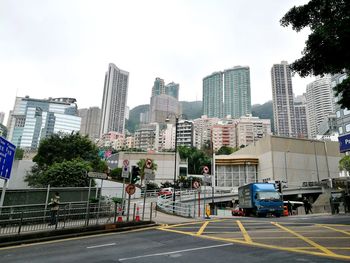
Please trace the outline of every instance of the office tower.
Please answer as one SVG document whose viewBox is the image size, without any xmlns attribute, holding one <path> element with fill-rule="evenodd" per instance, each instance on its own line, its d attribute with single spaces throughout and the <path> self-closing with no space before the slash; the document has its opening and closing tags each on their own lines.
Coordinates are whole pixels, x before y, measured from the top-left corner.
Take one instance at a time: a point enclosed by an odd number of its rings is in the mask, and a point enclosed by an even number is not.
<svg viewBox="0 0 350 263">
<path fill-rule="evenodd" d="M 165 85 L 164 80 L 160 78 L 156 78 L 154 82 L 154 84 L 152 90 L 152 97 L 158 95 L 165 94 Z"/>
<path fill-rule="evenodd" d="M 3 124 L 5 116 L 5 113 L 4 112 L 0 112 L 0 124 Z"/>
<path fill-rule="evenodd" d="M 219 118 L 223 117 L 223 72 L 216 72 L 208 76 L 203 79 L 203 92 L 202 96 L 203 106 L 203 114 L 210 118 L 215 117 Z"/>
<path fill-rule="evenodd" d="M 107 71 L 105 75 L 104 89 L 103 96 L 101 112 L 101 119 L 100 136 L 110 131 L 115 131 L 120 133 L 124 133 L 125 123 L 125 115 L 127 98 L 129 73 L 118 68 L 114 64 L 110 63 Z"/>
<path fill-rule="evenodd" d="M 23 97 L 16 97 L 14 108 L 11 115 L 9 117 L 9 126 L 8 139 L 19 148 L 35 149 L 39 147 L 40 140 L 58 132 L 69 133 L 76 132 L 80 130 L 81 119 L 78 115 L 76 100 L 73 98 L 60 98 L 38 99 L 29 98 L 29 96 Z"/>
<path fill-rule="evenodd" d="M 296 137 L 299 138 L 308 138 L 308 127 L 307 120 L 306 101 L 306 95 L 304 94 L 299 96 L 295 97 L 294 102 L 295 119 L 296 127 Z"/>
<path fill-rule="evenodd" d="M 101 111 L 99 107 L 91 107 L 87 109 L 79 109 L 79 115 L 81 118 L 81 124 L 80 133 L 83 135 L 88 135 L 91 140 L 93 141 L 99 138 L 100 126 L 101 115 Z"/>
<path fill-rule="evenodd" d="M 308 123 L 308 128 L 309 138 L 315 138 L 318 133 L 319 125 L 331 114 L 335 112 L 334 100 L 333 96 L 333 92 L 331 88 L 331 76 L 325 76 L 323 77 L 317 77 L 317 79 L 311 83 L 307 85 L 306 94 L 307 107 Z"/>
<path fill-rule="evenodd" d="M 342 109 L 338 103 L 337 103 L 341 97 L 341 95 L 335 97 L 335 111 L 337 119 L 337 126 L 338 128 L 339 136 L 342 136 L 350 134 L 350 109 L 346 108 Z M 343 74 L 337 74 L 333 76 L 332 75 L 331 83 L 331 87 L 333 88 L 337 85 L 341 83 L 343 80 L 347 78 L 347 76 L 344 72 Z"/>
<path fill-rule="evenodd" d="M 294 101 L 292 84 L 291 73 L 288 63 L 286 61 L 282 61 L 281 64 L 274 64 L 271 70 L 272 88 L 273 107 L 274 121 L 274 125 L 276 134 L 280 136 L 292 137 L 296 137 L 295 130 Z"/>
<path fill-rule="evenodd" d="M 230 69 L 224 70 L 224 117 L 229 115 L 233 118 L 239 118 L 248 114 L 251 114 L 251 102 L 250 79 L 250 70 L 248 66 L 237 66 Z"/>
</svg>

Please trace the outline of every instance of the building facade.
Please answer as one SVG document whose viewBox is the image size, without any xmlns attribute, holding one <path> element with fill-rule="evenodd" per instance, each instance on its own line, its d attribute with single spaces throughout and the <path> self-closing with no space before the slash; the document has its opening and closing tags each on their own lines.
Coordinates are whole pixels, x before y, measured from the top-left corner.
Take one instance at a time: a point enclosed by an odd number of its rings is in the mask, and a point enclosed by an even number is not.
<svg viewBox="0 0 350 263">
<path fill-rule="evenodd" d="M 110 63 L 107 71 L 105 75 L 104 89 L 102 102 L 101 113 L 100 135 L 104 134 L 110 131 L 115 131 L 120 133 L 124 133 L 125 123 L 125 115 L 127 99 L 128 87 L 129 73 L 118 68 L 114 64 Z"/>
<path fill-rule="evenodd" d="M 297 96 L 294 100 L 295 121 L 296 125 L 296 138 L 308 138 L 308 123 L 307 119 L 306 100 L 306 96 L 304 93 L 303 95 Z"/>
<path fill-rule="evenodd" d="M 340 95 L 335 97 L 335 111 L 337 119 L 337 126 L 338 128 L 339 136 L 343 136 L 349 134 L 350 134 L 350 109 L 346 108 L 342 109 L 338 103 Z M 338 84 L 342 82 L 346 77 L 347 79 L 347 75 L 344 73 L 345 74 L 340 74 L 334 75 L 331 79 L 331 87 L 333 88 Z"/>
<path fill-rule="evenodd" d="M 25 149 L 37 149 L 41 140 L 51 135 L 59 132 L 66 133 L 78 132 L 80 129 L 81 119 L 78 115 L 76 100 L 73 98 L 60 98 L 38 99 L 34 99 L 28 96 L 24 97 L 16 97 L 14 108 L 9 118 L 9 125 L 8 138 L 15 146 Z"/>
<path fill-rule="evenodd" d="M 271 70 L 272 88 L 273 107 L 274 121 L 274 125 L 275 133 L 280 136 L 291 137 L 296 137 L 296 128 L 294 112 L 294 103 L 292 83 L 291 75 L 291 71 L 287 62 L 282 60 L 281 64 L 274 64 Z"/>
<path fill-rule="evenodd" d="M 195 144 L 194 146 L 199 149 L 201 149 L 206 145 L 210 144 L 212 140 L 212 136 L 211 131 L 213 126 L 217 124 L 220 120 L 220 118 L 208 118 L 208 117 L 204 115 L 200 118 L 196 119 L 193 121 L 194 125 L 194 132 Z"/>
<path fill-rule="evenodd" d="M 223 72 L 216 72 L 208 76 L 203 79 L 203 90 L 202 94 L 203 108 L 203 114 L 210 118 L 214 117 L 221 118 L 223 117 Z"/>
<path fill-rule="evenodd" d="M 140 129 L 136 130 L 134 136 L 134 142 L 135 148 L 140 149 L 147 151 L 154 151 L 158 150 L 159 136 L 159 124 L 157 123 L 149 123 L 151 124 L 147 124 L 141 125 Z"/>
<path fill-rule="evenodd" d="M 150 107 L 150 122 L 152 123 L 156 122 L 161 124 L 165 124 L 165 122 L 166 122 L 168 118 L 170 122 L 175 123 L 175 116 L 177 116 L 181 114 L 181 106 L 178 100 L 171 96 L 165 94 L 161 94 L 161 95 L 152 96 L 151 98 Z"/>
<path fill-rule="evenodd" d="M 99 138 L 100 126 L 101 115 L 101 111 L 99 107 L 91 107 L 87 109 L 79 109 L 79 115 L 81 118 L 81 122 L 80 133 L 83 135 L 88 135 L 91 140 L 93 141 Z"/>
<path fill-rule="evenodd" d="M 3 124 L 4 123 L 5 113 L 4 112 L 0 112 L 0 124 Z"/>
<path fill-rule="evenodd" d="M 179 120 L 177 126 L 177 146 L 180 146 L 193 147 L 194 143 L 194 126 L 192 121 L 184 120 Z"/>
<path fill-rule="evenodd" d="M 239 118 L 248 114 L 251 114 L 251 101 L 250 78 L 250 70 L 248 66 L 237 66 L 230 69 L 224 70 L 224 117 L 229 115 L 233 118 Z"/>
<path fill-rule="evenodd" d="M 260 139 L 267 135 L 271 135 L 271 123 L 270 119 L 260 119 L 257 117 L 253 117 L 250 115 L 246 116 L 243 116 L 237 120 L 237 129 L 236 133 L 237 139 L 237 147 L 246 146 L 253 143 L 257 142 Z"/>
<path fill-rule="evenodd" d="M 319 126 L 327 117 L 335 112 L 334 99 L 333 92 L 331 88 L 331 76 L 326 76 L 321 78 L 319 77 L 314 81 L 307 85 L 306 94 L 308 122 L 308 126 L 309 138 L 315 138 L 319 133 Z"/>
<path fill-rule="evenodd" d="M 235 148 L 237 147 L 236 126 L 236 124 L 219 124 L 215 125 L 211 128 L 212 132 L 212 139 L 211 139 L 213 151 L 216 152 L 222 147 L 225 146 Z"/>
</svg>

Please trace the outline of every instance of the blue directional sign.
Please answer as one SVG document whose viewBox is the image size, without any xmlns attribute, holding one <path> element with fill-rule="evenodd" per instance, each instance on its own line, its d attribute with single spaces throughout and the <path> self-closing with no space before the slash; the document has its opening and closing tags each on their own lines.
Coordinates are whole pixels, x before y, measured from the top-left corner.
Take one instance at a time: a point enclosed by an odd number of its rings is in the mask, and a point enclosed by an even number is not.
<svg viewBox="0 0 350 263">
<path fill-rule="evenodd" d="M 340 152 L 345 152 L 350 151 L 350 134 L 345 134 L 347 135 L 339 136 L 338 138 L 340 150 Z"/>
<path fill-rule="evenodd" d="M 15 154 L 16 146 L 11 143 L 2 137 L 0 135 L 0 178 L 7 179 L 11 178 L 10 177 L 12 166 Z"/>
</svg>

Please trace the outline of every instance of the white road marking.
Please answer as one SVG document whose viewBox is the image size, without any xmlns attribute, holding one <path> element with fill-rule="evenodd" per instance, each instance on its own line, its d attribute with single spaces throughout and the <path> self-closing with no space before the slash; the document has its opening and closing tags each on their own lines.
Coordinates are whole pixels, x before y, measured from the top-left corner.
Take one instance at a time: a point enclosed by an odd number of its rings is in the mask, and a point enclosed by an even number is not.
<svg viewBox="0 0 350 263">
<path fill-rule="evenodd" d="M 116 243 L 110 243 L 108 244 L 97 245 L 95 246 L 86 247 L 87 249 L 98 248 L 103 247 L 116 245 Z"/>
<path fill-rule="evenodd" d="M 231 246 L 234 245 L 230 243 L 228 244 L 223 244 L 210 246 L 193 248 L 189 249 L 180 250 L 176 251 L 167 252 L 151 254 L 139 256 L 132 257 L 119 259 L 119 261 L 124 261 L 133 259 L 137 259 L 141 258 L 159 256 L 168 255 L 185 252 L 200 250 L 214 248 L 227 246 Z"/>
</svg>

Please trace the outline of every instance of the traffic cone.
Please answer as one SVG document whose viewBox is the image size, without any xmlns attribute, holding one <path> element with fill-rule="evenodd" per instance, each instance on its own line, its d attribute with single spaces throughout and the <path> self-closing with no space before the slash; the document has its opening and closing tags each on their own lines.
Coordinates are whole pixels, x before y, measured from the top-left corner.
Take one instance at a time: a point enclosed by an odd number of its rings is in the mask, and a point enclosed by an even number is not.
<svg viewBox="0 0 350 263">
<path fill-rule="evenodd" d="M 140 221 L 139 208 L 137 205 L 136 212 L 135 221 L 138 222 Z"/>
<path fill-rule="evenodd" d="M 123 222 L 122 215 L 122 209 L 120 206 L 118 209 L 118 215 L 117 222 Z"/>
</svg>

